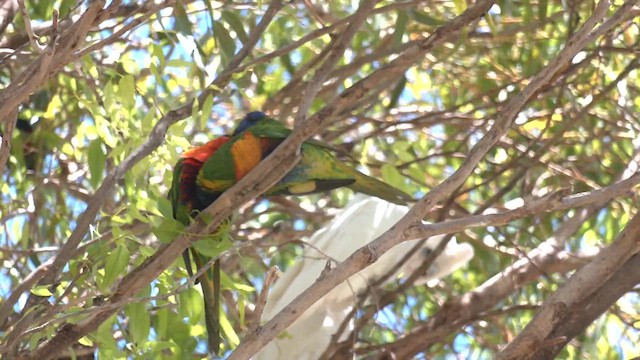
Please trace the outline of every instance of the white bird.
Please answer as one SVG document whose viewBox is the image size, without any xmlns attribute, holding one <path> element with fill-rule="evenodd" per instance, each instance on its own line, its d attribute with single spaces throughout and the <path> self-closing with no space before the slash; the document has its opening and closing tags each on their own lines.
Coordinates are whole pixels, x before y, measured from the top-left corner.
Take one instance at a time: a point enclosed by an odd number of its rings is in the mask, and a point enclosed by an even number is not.
<svg viewBox="0 0 640 360">
<path fill-rule="evenodd" d="M 310 238 L 304 252 L 303 260 L 287 270 L 270 292 L 260 322 L 265 323 L 279 312 L 304 290 L 314 283 L 325 267 L 328 259 L 341 262 L 358 249 L 372 241 L 392 226 L 409 211 L 407 207 L 393 204 L 377 198 L 358 195 L 349 204 L 342 213 Z M 260 360 L 317 359 L 322 354 L 345 317 L 351 311 L 358 294 L 362 293 L 370 283 L 384 275 L 393 267 L 398 264 L 420 239 L 404 242 L 386 252 L 376 262 L 339 285 L 312 306 L 293 323 L 288 328 L 285 333 L 268 344 L 255 358 Z M 422 284 L 439 279 L 450 274 L 468 262 L 474 255 L 473 247 L 466 243 L 459 244 L 453 238 L 424 275 L 415 283 Z M 396 278 L 410 275 L 420 266 L 429 250 L 437 247 L 444 236 L 436 236 L 428 239 L 420 250 L 415 252 L 400 268 Z"/>
</svg>

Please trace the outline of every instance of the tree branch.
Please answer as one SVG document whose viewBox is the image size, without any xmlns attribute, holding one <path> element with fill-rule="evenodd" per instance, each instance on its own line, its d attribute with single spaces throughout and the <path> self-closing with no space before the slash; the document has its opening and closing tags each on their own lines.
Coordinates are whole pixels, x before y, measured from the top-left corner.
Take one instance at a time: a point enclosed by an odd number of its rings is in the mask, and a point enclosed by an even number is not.
<svg viewBox="0 0 640 360">
<path fill-rule="evenodd" d="M 427 237 L 443 234 L 449 234 L 462 231 L 469 228 L 493 226 L 501 226 L 518 219 L 545 212 L 559 211 L 598 204 L 604 204 L 617 197 L 631 193 L 633 188 L 640 183 L 640 172 L 627 179 L 607 187 L 588 192 L 571 195 L 567 195 L 568 189 L 564 189 L 535 200 L 529 200 L 521 207 L 511 210 L 498 213 L 477 215 L 431 224 L 420 224 L 410 227 L 406 234 L 411 239 Z"/>
<path fill-rule="evenodd" d="M 640 254 L 637 253 L 630 258 L 599 288 L 588 297 L 581 301 L 574 304 L 568 309 L 564 317 L 557 322 L 555 327 L 543 341 L 545 345 L 537 348 L 531 355 L 530 358 L 537 359 L 555 359 L 558 354 L 570 340 L 574 338 L 585 330 L 588 326 L 613 305 L 626 293 L 632 290 L 634 286 L 640 283 Z"/>
<path fill-rule="evenodd" d="M 53 34 L 47 48 L 42 53 L 39 58 L 34 61 L 4 89 L 0 93 L 0 122 L 6 121 L 8 115 L 13 111 L 33 93 L 37 87 L 54 73 L 53 69 L 59 69 L 66 65 L 66 61 L 72 54 L 74 49 L 80 46 L 84 41 L 84 37 L 91 26 L 99 15 L 100 11 L 104 5 L 104 1 L 94 1 L 82 16 L 68 29 L 61 35 L 58 42 L 57 23 L 57 12 L 54 12 Z"/>
<path fill-rule="evenodd" d="M 303 97 L 298 106 L 298 111 L 295 123 L 296 126 L 304 120 L 311 104 L 317 93 L 327 77 L 334 68 L 338 62 L 343 56 L 348 45 L 357 31 L 364 22 L 369 13 L 373 8 L 377 1 L 373 0 L 363 0 L 353 17 L 349 22 L 344 32 L 333 42 L 329 53 L 323 63 L 315 72 L 313 76 L 303 91 Z"/>
<path fill-rule="evenodd" d="M 544 344 L 545 339 L 550 336 L 555 327 L 559 326 L 564 319 L 568 316 L 569 310 L 590 297 L 620 268 L 636 253 L 640 250 L 640 213 L 637 213 L 611 246 L 602 250 L 596 258 L 575 273 L 564 286 L 547 299 L 532 321 L 527 326 L 509 345 L 498 354 L 498 359 L 530 359 L 538 348 Z"/>
</svg>

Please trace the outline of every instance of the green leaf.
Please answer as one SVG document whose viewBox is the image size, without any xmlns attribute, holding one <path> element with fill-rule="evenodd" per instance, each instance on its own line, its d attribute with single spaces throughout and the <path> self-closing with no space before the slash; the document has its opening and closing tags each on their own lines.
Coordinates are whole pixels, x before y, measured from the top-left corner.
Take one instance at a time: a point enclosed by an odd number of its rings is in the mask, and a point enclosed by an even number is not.
<svg viewBox="0 0 640 360">
<path fill-rule="evenodd" d="M 149 312 L 148 312 L 144 303 L 140 302 L 129 303 L 125 308 L 125 313 L 128 318 L 128 326 L 130 334 L 134 342 L 141 344 L 146 341 L 149 335 L 151 324 Z"/>
<path fill-rule="evenodd" d="M 22 224 L 20 235 L 20 243 L 23 248 L 28 248 L 29 246 L 30 238 L 30 234 L 31 230 L 30 229 L 29 222 L 24 221 Z M 15 227 L 20 226 L 19 222 L 15 222 Z"/>
<path fill-rule="evenodd" d="M 154 235 L 158 238 L 158 240 L 164 243 L 168 243 L 174 240 L 177 236 L 181 234 L 185 227 L 183 224 L 172 218 L 166 218 L 162 220 L 159 226 L 153 228 L 152 231 Z"/>
<path fill-rule="evenodd" d="M 158 65 L 160 69 L 164 69 L 166 65 L 166 59 L 164 55 L 163 48 L 160 46 L 156 44 L 151 44 L 152 54 L 154 56 L 158 59 L 159 63 L 160 64 L 155 64 L 155 62 L 152 62 L 150 68 L 151 72 L 155 75 L 157 75 L 156 78 L 157 79 L 161 78 L 157 70 L 158 70 Z"/>
<path fill-rule="evenodd" d="M 538 3 L 538 15 L 540 22 L 544 22 L 545 21 L 547 17 L 548 7 L 548 0 L 539 0 Z"/>
<path fill-rule="evenodd" d="M 203 238 L 192 245 L 197 251 L 204 255 L 212 258 L 217 256 L 231 247 L 232 243 L 228 239 L 217 236 Z"/>
<path fill-rule="evenodd" d="M 102 141 L 99 139 L 95 139 L 89 144 L 88 153 L 88 158 L 90 177 L 90 182 L 93 188 L 97 188 L 100 183 L 102 179 L 106 163 L 106 155 L 103 149 Z"/>
<path fill-rule="evenodd" d="M 29 350 L 35 350 L 40 343 L 44 340 L 44 334 L 41 332 L 35 332 L 29 339 Z"/>
<path fill-rule="evenodd" d="M 205 129 L 207 128 L 207 124 L 211 116 L 211 113 L 213 105 L 213 95 L 209 94 L 205 100 L 201 108 L 200 127 L 201 129 Z"/>
<path fill-rule="evenodd" d="M 225 65 L 232 58 L 235 52 L 236 45 L 234 40 L 229 34 L 227 30 L 220 21 L 215 21 L 213 28 L 215 37 L 218 42 L 219 46 L 222 51 L 224 61 L 225 59 Z"/>
<path fill-rule="evenodd" d="M 173 315 L 169 319 L 169 332 L 167 336 L 175 342 L 176 346 L 173 358 L 176 359 L 182 359 L 191 358 L 194 350 L 197 344 L 191 333 L 192 329 L 199 325 L 191 326 L 184 323 L 181 317 Z"/>
<path fill-rule="evenodd" d="M 223 271 L 221 271 L 221 283 L 224 288 L 232 289 L 241 292 L 248 293 L 252 293 L 257 290 L 252 286 L 244 284 L 234 280 L 228 275 Z"/>
<path fill-rule="evenodd" d="M 78 340 L 78 344 L 79 343 L 85 346 L 91 347 L 95 344 L 94 343 L 91 339 L 86 336 L 84 336 Z"/>
<path fill-rule="evenodd" d="M 457 12 L 459 14 L 463 13 L 467 8 L 467 5 L 465 1 L 463 0 L 455 0 L 453 1 Z"/>
<path fill-rule="evenodd" d="M 114 108 L 114 104 L 116 99 L 114 87 L 113 83 L 110 81 L 105 84 L 103 91 L 104 90 L 103 96 L 104 108 L 107 112 L 112 113 Z M 102 115 L 105 113 L 99 111 L 103 109 L 98 109 L 96 104 L 92 101 L 91 102 L 92 108 L 92 112 L 95 118 L 98 115 Z"/>
<path fill-rule="evenodd" d="M 116 313 L 108 319 L 99 326 L 97 331 L 94 333 L 95 337 L 95 343 L 99 344 L 98 348 L 99 350 L 99 358 L 104 358 L 101 356 L 110 355 L 106 358 L 115 358 L 114 356 L 118 351 L 118 347 L 116 343 L 115 337 L 113 336 L 114 330 L 114 325 L 116 321 Z"/>
<path fill-rule="evenodd" d="M 232 325 L 224 312 L 220 312 L 220 327 L 222 331 L 225 335 L 227 339 L 231 344 L 234 347 L 238 345 L 240 341 L 239 337 L 235 331 Z"/>
<path fill-rule="evenodd" d="M 430 27 L 437 27 L 443 24 L 444 22 L 431 16 L 426 14 L 426 13 L 414 10 L 410 12 L 412 16 L 415 21 L 424 25 L 426 25 Z"/>
<path fill-rule="evenodd" d="M 296 69 L 291 60 L 291 58 L 289 54 L 284 54 L 283 56 L 279 57 L 280 60 L 289 74 L 294 74 Z"/>
<path fill-rule="evenodd" d="M 189 68 L 192 64 L 192 62 L 181 59 L 172 59 L 168 61 L 167 60 L 166 66 L 169 67 L 185 68 Z"/>
<path fill-rule="evenodd" d="M 236 12 L 224 10 L 222 12 L 222 17 L 225 21 L 236 34 L 242 43 L 246 43 L 248 39 L 247 35 L 244 28 L 244 22 Z"/>
<path fill-rule="evenodd" d="M 120 100 L 125 108 L 133 108 L 135 104 L 135 86 L 134 79 L 132 75 L 126 75 L 121 78 L 119 82 L 119 86 Z"/>
<path fill-rule="evenodd" d="M 168 325 L 168 321 L 169 317 L 174 315 L 169 313 L 169 310 L 166 308 L 161 308 L 156 311 L 155 321 L 154 328 L 160 339 L 166 339 L 167 337 Z"/>
<path fill-rule="evenodd" d="M 238 320 L 239 324 L 244 325 L 245 323 L 245 309 L 246 303 L 244 297 L 245 296 L 239 296 L 238 299 L 238 314 L 239 318 Z"/>
<path fill-rule="evenodd" d="M 168 198 L 164 197 L 159 197 L 157 200 L 157 209 L 164 218 L 171 219 L 173 218 L 173 207 L 171 202 Z"/>
<path fill-rule="evenodd" d="M 394 44 L 398 45 L 402 43 L 402 38 L 405 33 L 408 20 L 408 16 L 406 11 L 397 11 L 397 18 L 394 32 L 393 36 L 393 40 Z"/>
<path fill-rule="evenodd" d="M 59 19 L 63 19 L 67 17 L 71 9 L 75 7 L 76 3 L 76 0 L 62 0 L 59 7 L 58 6 L 59 14 Z"/>
<path fill-rule="evenodd" d="M 181 317 L 185 317 L 189 319 L 189 323 L 193 324 L 197 324 L 203 319 L 204 313 L 203 299 L 202 298 L 197 290 L 193 288 L 189 288 L 184 291 L 179 293 L 178 313 Z"/>
<path fill-rule="evenodd" d="M 119 244 L 108 256 L 106 260 L 104 270 L 105 272 L 102 283 L 102 288 L 105 289 L 109 287 L 114 281 L 118 276 L 123 274 L 129 263 L 130 259 L 130 253 L 126 246 Z"/>
<path fill-rule="evenodd" d="M 48 297 L 53 295 L 49 289 L 49 287 L 45 285 L 41 285 L 43 286 L 37 286 L 29 291 L 35 295 L 44 297 Z"/>
<path fill-rule="evenodd" d="M 393 165 L 384 164 L 381 168 L 383 180 L 388 183 L 397 187 L 401 187 L 404 183 L 404 176 L 398 171 L 396 167 L 392 166 Z"/>
<path fill-rule="evenodd" d="M 387 107 L 388 110 L 395 108 L 401 95 L 404 90 L 407 83 L 407 79 L 406 76 L 403 76 L 398 83 L 394 88 L 391 94 L 391 96 L 389 104 Z"/>
<path fill-rule="evenodd" d="M 177 1 L 175 5 L 173 10 L 173 14 L 175 18 L 175 30 L 185 35 L 192 35 L 192 27 L 193 25 L 188 17 L 187 12 L 186 14 L 185 8 L 181 1 Z"/>
</svg>

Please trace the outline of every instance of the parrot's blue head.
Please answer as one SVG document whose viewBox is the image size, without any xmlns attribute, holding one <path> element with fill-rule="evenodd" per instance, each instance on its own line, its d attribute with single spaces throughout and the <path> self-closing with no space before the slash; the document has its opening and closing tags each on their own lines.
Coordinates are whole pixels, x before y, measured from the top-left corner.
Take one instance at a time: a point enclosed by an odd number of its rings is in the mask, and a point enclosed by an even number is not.
<svg viewBox="0 0 640 360">
<path fill-rule="evenodd" d="M 246 114 L 246 115 L 240 122 L 231 136 L 235 136 L 241 133 L 250 127 L 258 123 L 262 119 L 266 118 L 266 115 L 262 112 L 258 111 L 254 111 Z"/>
</svg>

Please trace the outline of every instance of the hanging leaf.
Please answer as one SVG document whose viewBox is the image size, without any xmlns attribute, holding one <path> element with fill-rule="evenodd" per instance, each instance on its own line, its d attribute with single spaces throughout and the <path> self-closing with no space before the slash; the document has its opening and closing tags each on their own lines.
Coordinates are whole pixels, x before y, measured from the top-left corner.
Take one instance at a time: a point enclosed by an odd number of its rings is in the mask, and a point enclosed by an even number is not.
<svg viewBox="0 0 640 360">
<path fill-rule="evenodd" d="M 236 46 L 235 42 L 227 30 L 219 20 L 214 23 L 214 35 L 217 41 L 218 41 L 219 47 L 222 51 L 224 62 L 226 64 L 232 58 L 235 53 Z"/>
<path fill-rule="evenodd" d="M 127 267 L 129 263 L 130 259 L 130 255 L 129 251 L 125 245 L 119 244 L 108 256 L 105 263 L 104 272 L 104 276 L 102 280 L 101 287 L 103 290 L 108 288 L 115 280 L 119 276 L 123 275 L 124 271 Z"/>
<path fill-rule="evenodd" d="M 402 39 L 405 33 L 409 17 L 408 16 L 406 11 L 399 10 L 397 13 L 397 18 L 394 32 L 393 37 L 394 43 L 399 46 L 402 42 Z"/>
<path fill-rule="evenodd" d="M 106 165 L 106 156 L 101 139 L 94 139 L 90 144 L 88 150 L 88 159 L 90 174 L 90 182 L 94 189 L 98 187 L 103 177 L 104 170 Z"/>
<path fill-rule="evenodd" d="M 242 43 L 246 43 L 248 39 L 247 35 L 244 29 L 244 22 L 236 12 L 224 10 L 222 12 L 222 17 L 229 26 L 235 32 Z"/>
<path fill-rule="evenodd" d="M 387 106 L 387 109 L 390 110 L 396 107 L 397 104 L 399 99 L 403 92 L 407 83 L 407 78 L 403 75 L 402 77 L 392 91 L 389 103 Z"/>
<path fill-rule="evenodd" d="M 135 104 L 135 88 L 134 79 L 132 75 L 125 75 L 120 79 L 119 84 L 119 90 L 120 100 L 123 105 L 127 108 L 133 108 Z"/>
<path fill-rule="evenodd" d="M 185 6 L 182 1 L 178 0 L 174 6 L 173 10 L 174 14 L 175 22 L 175 30 L 181 33 L 186 36 L 189 35 L 193 35 L 192 30 L 193 25 L 190 20 L 185 10 Z"/>
<path fill-rule="evenodd" d="M 147 311 L 145 304 L 141 302 L 135 302 L 128 304 L 125 308 L 125 313 L 128 318 L 128 329 L 131 336 L 136 343 L 141 344 L 145 342 L 150 334 L 151 324 L 151 320 L 149 311 Z"/>
</svg>

